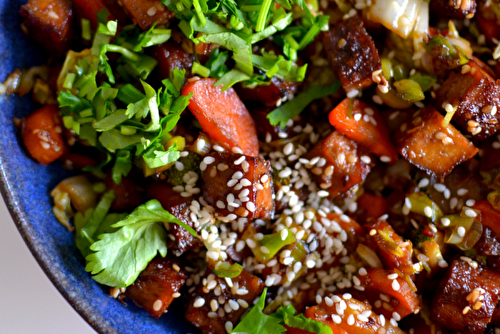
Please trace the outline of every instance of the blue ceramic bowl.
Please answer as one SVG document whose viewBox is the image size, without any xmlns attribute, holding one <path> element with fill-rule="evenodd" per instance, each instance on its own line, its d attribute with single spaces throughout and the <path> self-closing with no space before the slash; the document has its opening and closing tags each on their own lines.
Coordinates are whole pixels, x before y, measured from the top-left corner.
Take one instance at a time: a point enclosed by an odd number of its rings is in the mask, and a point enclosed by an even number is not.
<svg viewBox="0 0 500 334">
<path fill-rule="evenodd" d="M 57 222 L 52 213 L 50 192 L 59 182 L 71 174 L 56 163 L 49 166 L 43 166 L 30 158 L 23 146 L 19 134 L 12 121 L 13 117 L 26 117 L 37 107 L 28 96 L 23 97 L 13 96 L 8 97 L 0 96 L 0 189 L 12 216 L 21 234 L 32 253 L 46 274 L 59 291 L 83 318 L 98 332 L 103 334 L 180 333 L 197 332 L 184 318 L 182 307 L 171 306 L 168 314 L 157 320 L 130 302 L 125 307 L 110 296 L 106 288 L 96 283 L 84 269 L 85 262 L 74 244 L 74 235 Z M 23 68 L 43 64 L 48 55 L 21 33 L 20 24 L 19 7 L 27 0 L 0 0 L 0 80 L 4 80 L 15 68 Z"/>
</svg>

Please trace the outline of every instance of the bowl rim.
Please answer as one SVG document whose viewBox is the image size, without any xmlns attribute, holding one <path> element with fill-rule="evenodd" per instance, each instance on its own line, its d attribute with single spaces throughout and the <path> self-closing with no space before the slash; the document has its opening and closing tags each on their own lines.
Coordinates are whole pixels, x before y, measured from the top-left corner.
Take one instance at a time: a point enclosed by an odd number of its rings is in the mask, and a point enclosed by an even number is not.
<svg viewBox="0 0 500 334">
<path fill-rule="evenodd" d="M 102 314 L 97 314 L 90 309 L 88 304 L 81 304 L 76 301 L 77 297 L 71 297 L 69 293 L 69 284 L 58 279 L 51 269 L 49 264 L 49 260 L 45 254 L 35 247 L 35 243 L 32 235 L 34 231 L 30 224 L 28 224 L 27 218 L 20 205 L 18 200 L 18 196 L 14 191 L 9 180 L 9 174 L 4 163 L 5 153 L 2 146 L 0 146 L 0 191 L 10 214 L 18 230 L 31 253 L 45 274 L 63 297 L 71 306 L 97 333 L 106 334 L 120 334 L 112 326 L 108 326 L 106 320 Z M 60 274 L 66 276 L 65 272 Z"/>
</svg>

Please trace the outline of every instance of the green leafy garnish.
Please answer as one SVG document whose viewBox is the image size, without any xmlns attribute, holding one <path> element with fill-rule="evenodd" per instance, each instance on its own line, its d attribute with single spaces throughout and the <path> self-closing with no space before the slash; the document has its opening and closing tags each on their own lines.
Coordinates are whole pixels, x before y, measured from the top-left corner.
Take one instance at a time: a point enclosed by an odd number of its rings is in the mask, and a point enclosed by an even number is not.
<svg viewBox="0 0 500 334">
<path fill-rule="evenodd" d="M 160 223 L 175 223 L 181 226 L 196 237 L 196 232 L 190 227 L 162 208 L 161 204 L 156 200 L 151 200 L 136 208 L 130 215 L 110 226 L 117 231 L 98 235 L 99 240 L 90 245 L 90 250 L 94 252 L 86 257 L 87 263 L 86 270 L 92 273 L 94 279 L 101 284 L 116 287 L 125 287 L 133 283 L 140 273 L 158 253 L 165 258 L 167 252 L 166 231 Z"/>
<path fill-rule="evenodd" d="M 286 332 L 286 328 L 282 325 L 284 324 L 289 327 L 301 329 L 314 333 L 321 334 L 333 334 L 332 329 L 327 325 L 316 320 L 306 318 L 303 314 L 296 315 L 297 312 L 292 305 L 282 306 L 274 313 L 270 315 L 263 314 L 263 310 L 265 306 L 265 299 L 267 292 L 267 288 L 265 288 L 257 303 L 255 305 L 250 311 L 238 324 L 231 333 L 234 334 L 242 333 L 253 334 L 273 334 Z"/>
<path fill-rule="evenodd" d="M 108 159 L 98 167 L 92 167 L 87 169 L 102 178 L 105 174 L 100 169 L 113 160 L 112 177 L 115 183 L 120 183 L 122 177 L 127 176 L 131 169 L 136 157 L 142 157 L 145 165 L 151 168 L 161 167 L 175 161 L 180 156 L 176 146 L 164 147 L 164 137 L 175 127 L 191 96 L 180 96 L 180 90 L 185 79 L 185 70 L 174 69 L 171 73 L 171 77 L 162 81 L 163 87 L 157 90 L 144 81 L 157 64 L 156 60 L 144 54 L 142 49 L 167 41 L 170 36 L 170 30 L 152 28 L 144 32 L 134 26 L 125 26 L 117 35 L 117 23 L 113 21 L 100 23 L 91 49 L 80 53 L 69 52 L 61 74 L 61 89 L 58 98 L 65 127 L 75 132 L 85 144 L 95 147 L 107 154 Z M 114 69 L 108 61 L 107 55 L 110 51 L 121 54 Z M 101 80 L 97 80 L 99 73 L 104 74 L 107 80 L 98 85 Z M 109 43 L 115 35 L 113 44 Z"/>
<path fill-rule="evenodd" d="M 268 114 L 267 117 L 273 126 L 280 125 L 283 129 L 288 121 L 288 120 L 300 114 L 312 101 L 332 94 L 336 92 L 340 86 L 340 82 L 338 81 L 328 86 L 310 86 L 309 88 L 302 92 L 292 100 Z"/>
</svg>

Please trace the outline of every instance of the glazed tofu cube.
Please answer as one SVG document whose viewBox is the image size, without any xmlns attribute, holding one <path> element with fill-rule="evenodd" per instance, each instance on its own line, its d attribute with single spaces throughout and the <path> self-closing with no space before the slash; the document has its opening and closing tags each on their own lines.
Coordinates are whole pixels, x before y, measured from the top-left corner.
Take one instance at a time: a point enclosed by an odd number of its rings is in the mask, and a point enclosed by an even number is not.
<svg viewBox="0 0 500 334">
<path fill-rule="evenodd" d="M 432 107 L 427 107 L 416 112 L 412 120 L 402 125 L 400 129 L 398 144 L 398 151 L 404 158 L 421 169 L 438 177 L 443 177 L 450 173 L 455 166 L 472 158 L 479 150 L 450 123 L 446 128 L 443 124 L 444 117 Z"/>
<path fill-rule="evenodd" d="M 489 269 L 478 267 L 461 260 L 455 260 L 451 265 L 438 289 L 431 305 L 431 309 L 430 313 L 433 320 L 439 324 L 455 332 L 478 334 L 484 333 L 499 302 L 500 286 L 500 274 Z"/>
<path fill-rule="evenodd" d="M 164 6 L 160 0 L 121 0 L 122 5 L 123 7 L 132 19 L 134 23 L 138 24 L 143 30 L 149 29 L 156 21 L 157 25 L 166 24 L 168 20 L 173 18 L 175 14 L 169 10 Z"/>
<path fill-rule="evenodd" d="M 487 138 L 497 132 L 500 127 L 500 112 L 496 112 L 500 107 L 500 89 L 497 82 L 482 68 L 475 61 L 471 61 L 467 64 L 462 66 L 460 71 L 452 72 L 448 78 L 436 92 L 436 97 L 440 108 L 446 109 L 447 104 L 458 107 L 452 119 L 464 132 L 471 134 L 479 139 Z"/>
<path fill-rule="evenodd" d="M 154 317 L 158 319 L 168 308 L 185 282 L 186 278 L 186 274 L 181 268 L 179 261 L 173 258 L 165 258 L 157 257 L 151 261 L 143 272 L 139 276 L 133 284 L 128 287 L 125 292 L 126 297 L 131 299 L 139 306 L 143 308 Z"/>
<path fill-rule="evenodd" d="M 331 26 L 329 31 L 323 33 L 322 37 L 327 56 L 331 66 L 338 76 L 345 91 L 348 92 L 355 89 L 366 88 L 372 84 L 372 72 L 382 69 L 378 52 L 372 39 L 365 29 L 362 22 L 359 17 L 356 15 L 348 19 L 341 21 L 334 26 Z"/>
<path fill-rule="evenodd" d="M 180 70 L 185 69 L 188 77 L 189 75 L 190 77 L 191 69 L 194 60 L 194 56 L 184 51 L 180 45 L 176 43 L 172 42 L 168 42 L 163 44 L 154 46 L 152 49 L 152 55 L 158 62 L 158 69 L 161 79 L 169 78 L 170 72 L 175 68 Z"/>
<path fill-rule="evenodd" d="M 334 132 L 314 146 L 314 148 L 305 157 L 311 161 L 316 160 L 321 167 L 310 166 L 313 177 L 321 188 L 329 192 L 330 198 L 345 194 L 352 188 L 361 183 L 369 172 L 373 162 L 366 148 L 360 146 L 350 139 L 338 132 Z"/>
<path fill-rule="evenodd" d="M 173 190 L 172 186 L 168 183 L 157 181 L 148 186 L 147 191 L 148 196 L 151 198 L 157 199 L 161 204 L 163 208 L 171 213 L 177 218 L 191 227 L 194 228 L 193 220 L 190 217 L 191 211 L 190 207 L 193 200 L 192 196 L 188 197 L 184 197 L 179 193 Z M 166 227 L 171 235 L 174 237 L 174 240 L 170 239 L 169 242 L 168 249 L 174 252 L 175 256 L 179 256 L 188 250 L 196 250 L 202 247 L 203 243 L 200 239 L 193 236 L 185 229 L 177 224 L 167 224 Z"/>
<path fill-rule="evenodd" d="M 274 76 L 270 81 L 270 85 L 259 85 L 253 88 L 248 88 L 238 85 L 236 89 L 238 94 L 243 101 L 257 101 L 261 103 L 267 107 L 276 107 L 277 102 L 286 96 L 290 95 L 295 93 L 300 85 L 300 83 L 294 82 L 290 82 L 282 80 Z"/>
<path fill-rule="evenodd" d="M 23 20 L 23 26 L 24 32 L 32 38 L 42 46 L 48 50 L 62 52 L 67 50 L 71 41 L 73 28 L 73 5 L 71 0 L 29 0 L 28 3 L 20 7 L 20 13 Z"/>
<path fill-rule="evenodd" d="M 204 280 L 200 283 L 192 294 L 186 309 L 186 319 L 203 332 L 209 334 L 226 334 L 225 325 L 229 320 L 235 327 L 244 312 L 253 306 L 253 302 L 262 292 L 264 285 L 261 279 L 243 270 L 239 276 L 235 278 L 229 279 L 232 286 L 229 286 L 226 279 L 218 277 L 210 271 Z"/>
<path fill-rule="evenodd" d="M 204 157 L 201 165 L 203 182 L 202 187 L 203 196 L 207 203 L 214 207 L 220 216 L 235 216 L 256 219 L 268 219 L 272 217 L 274 213 L 274 208 L 272 174 L 270 162 L 261 158 L 247 156 L 239 154 L 232 155 L 227 153 L 212 153 Z"/>
</svg>

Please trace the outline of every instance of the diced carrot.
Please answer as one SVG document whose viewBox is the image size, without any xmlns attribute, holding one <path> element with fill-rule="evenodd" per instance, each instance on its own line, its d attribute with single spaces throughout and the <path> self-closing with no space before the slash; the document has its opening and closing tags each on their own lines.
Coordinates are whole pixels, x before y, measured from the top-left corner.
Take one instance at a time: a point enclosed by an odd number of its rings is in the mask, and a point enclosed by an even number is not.
<svg viewBox="0 0 500 334">
<path fill-rule="evenodd" d="M 482 225 L 492 230 L 495 235 L 500 238 L 500 211 L 497 210 L 486 200 L 475 201 L 473 208 L 481 211 L 481 216 L 480 220 Z"/>
<path fill-rule="evenodd" d="M 316 144 L 310 152 L 305 157 L 310 160 L 316 157 L 322 158 L 326 160 L 326 164 L 320 168 L 318 166 L 318 172 L 312 175 L 318 184 L 324 184 L 329 186 L 324 189 L 329 192 L 331 199 L 347 192 L 352 188 L 363 181 L 370 170 L 373 164 L 369 155 L 364 154 L 365 148 L 358 146 L 355 142 L 343 135 L 335 131 L 330 135 Z M 368 159 L 371 162 L 365 163 Z"/>
<path fill-rule="evenodd" d="M 399 153 L 407 160 L 418 167 L 438 177 L 443 177 L 450 173 L 455 166 L 472 158 L 479 150 L 451 124 L 443 126 L 444 117 L 432 106 L 428 106 L 414 114 L 412 121 L 404 124 L 399 134 L 398 147 Z"/>
<path fill-rule="evenodd" d="M 420 302 L 417 294 L 413 291 L 411 286 L 404 278 L 400 277 L 393 279 L 387 278 L 395 272 L 376 268 L 368 268 L 366 276 L 357 275 L 361 283 L 360 285 L 364 287 L 364 295 L 374 304 L 376 300 L 380 300 L 380 294 L 384 294 L 390 297 L 390 301 L 385 304 L 378 310 L 387 316 L 392 317 L 393 312 L 397 312 L 400 316 L 402 318 L 417 311 L 420 307 Z M 397 284 L 393 283 L 395 280 Z"/>
<path fill-rule="evenodd" d="M 336 130 L 361 145 L 366 147 L 375 154 L 381 157 L 383 156 L 388 158 L 388 162 L 393 163 L 398 159 L 398 155 L 389 138 L 388 132 L 380 115 L 377 109 L 357 99 L 353 99 L 352 115 L 349 115 L 349 105 L 352 99 L 346 98 L 334 109 L 329 113 L 329 120 Z"/>
<path fill-rule="evenodd" d="M 388 269 L 397 269 L 406 274 L 413 274 L 412 249 L 411 243 L 405 243 L 403 240 L 386 221 L 378 220 L 379 221 L 370 222 L 364 226 L 367 232 L 375 230 L 375 234 L 368 236 L 368 243 L 371 248 L 375 250 L 380 257 L 384 265 Z"/>
<path fill-rule="evenodd" d="M 159 24 L 163 24 L 167 23 L 169 19 L 173 18 L 175 14 L 162 4 L 161 0 L 121 0 L 122 5 L 124 9 L 128 12 L 134 23 L 137 23 L 141 28 L 145 30 L 151 27 L 155 23 Z"/>
<path fill-rule="evenodd" d="M 33 158 L 43 164 L 47 165 L 61 157 L 67 150 L 62 133 L 62 127 L 60 122 L 58 106 L 48 105 L 37 110 L 25 119 L 22 124 L 22 137 L 25 146 Z"/>
<path fill-rule="evenodd" d="M 23 19 L 24 27 L 27 34 L 45 48 L 53 52 L 56 50 L 61 52 L 67 50 L 71 41 L 73 29 L 73 8 L 71 0 L 31 0 L 26 4 L 21 6 L 20 13 Z"/>
<path fill-rule="evenodd" d="M 360 218 L 365 219 L 372 218 L 377 219 L 388 212 L 386 199 L 383 196 L 379 196 L 368 193 L 364 193 L 357 201 L 358 205 L 358 210 L 363 210 L 360 213 Z"/>
<path fill-rule="evenodd" d="M 188 108 L 192 112 L 199 122 L 203 129 L 211 138 L 230 150 L 231 148 L 236 147 L 240 148 L 245 155 L 257 157 L 259 153 L 259 148 L 256 127 L 253 119 L 244 105 L 234 90 L 230 88 L 224 92 L 221 91 L 221 87 L 213 87 L 216 80 L 207 78 L 189 82 L 183 87 L 182 92 L 183 96 L 193 92 Z"/>
</svg>

